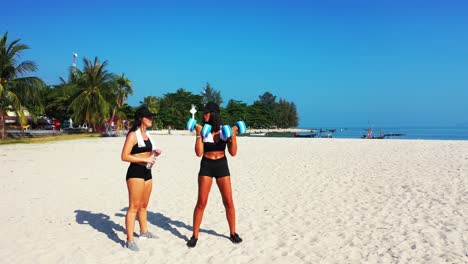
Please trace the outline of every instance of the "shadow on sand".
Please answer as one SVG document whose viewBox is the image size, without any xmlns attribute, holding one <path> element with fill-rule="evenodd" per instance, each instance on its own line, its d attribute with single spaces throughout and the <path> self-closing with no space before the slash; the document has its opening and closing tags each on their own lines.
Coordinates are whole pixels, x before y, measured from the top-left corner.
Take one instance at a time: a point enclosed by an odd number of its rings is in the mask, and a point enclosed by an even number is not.
<svg viewBox="0 0 468 264">
<path fill-rule="evenodd" d="M 187 236 L 181 234 L 177 228 L 183 228 L 191 232 L 193 231 L 193 227 L 184 223 L 180 221 L 174 220 L 160 213 L 155 213 L 148 211 L 147 214 L 147 218 L 148 222 L 162 229 L 171 233 L 175 236 L 186 241 L 189 239 Z M 213 230 L 201 229 L 200 228 L 200 232 L 206 233 L 212 235 L 222 237 L 229 239 L 227 235 L 220 234 Z M 129 208 L 127 206 L 120 211 L 126 212 Z M 118 213 L 116 216 L 125 217 L 125 214 Z"/>
<path fill-rule="evenodd" d="M 76 222 L 79 224 L 85 224 L 89 225 L 98 231 L 106 235 L 110 239 L 124 247 L 126 241 L 120 240 L 116 232 L 123 232 L 125 235 L 125 228 L 118 224 L 112 221 L 109 216 L 102 213 L 92 213 L 88 211 L 80 210 L 75 210 L 76 216 Z"/>
</svg>

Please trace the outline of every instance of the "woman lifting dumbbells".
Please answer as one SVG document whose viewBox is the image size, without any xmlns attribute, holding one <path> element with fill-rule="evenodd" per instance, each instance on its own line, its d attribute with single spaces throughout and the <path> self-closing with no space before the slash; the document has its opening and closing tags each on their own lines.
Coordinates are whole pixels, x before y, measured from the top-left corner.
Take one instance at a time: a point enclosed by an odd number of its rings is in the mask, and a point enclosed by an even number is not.
<svg viewBox="0 0 468 264">
<path fill-rule="evenodd" d="M 193 215 L 193 235 L 187 243 L 187 247 L 195 247 L 198 240 L 199 231 L 205 207 L 207 206 L 208 197 L 214 177 L 221 193 L 224 206 L 226 210 L 226 215 L 230 231 L 230 238 L 233 243 L 239 243 L 243 241 L 236 232 L 235 211 L 232 195 L 232 191 L 228 163 L 225 154 L 226 145 L 231 156 L 237 155 L 237 145 L 236 136 L 237 132 L 245 132 L 245 123 L 241 121 L 232 129 L 228 126 L 221 126 L 220 108 L 216 103 L 208 102 L 205 106 L 203 116 L 204 122 L 204 126 L 198 125 L 194 119 L 189 120 L 186 127 L 191 130 L 194 129 L 196 133 L 195 152 L 198 157 L 202 156 L 198 178 L 198 198 Z"/>
</svg>

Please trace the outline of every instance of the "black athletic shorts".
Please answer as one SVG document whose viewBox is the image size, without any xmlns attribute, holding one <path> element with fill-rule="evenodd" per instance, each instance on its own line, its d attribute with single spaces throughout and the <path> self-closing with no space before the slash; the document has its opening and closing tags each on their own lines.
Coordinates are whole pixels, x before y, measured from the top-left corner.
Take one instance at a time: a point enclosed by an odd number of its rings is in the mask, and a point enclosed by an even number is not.
<svg viewBox="0 0 468 264">
<path fill-rule="evenodd" d="M 152 178 L 152 173 L 151 169 L 147 169 L 146 166 L 144 166 L 134 163 L 130 163 L 129 167 L 128 168 L 126 176 L 126 180 L 128 180 L 130 178 L 141 178 L 145 180 L 145 181 L 153 179 Z"/>
<path fill-rule="evenodd" d="M 198 176 L 207 176 L 215 178 L 219 178 L 227 176 L 230 176 L 230 172 L 228 166 L 227 158 L 224 156 L 223 158 L 217 159 L 216 160 L 210 159 L 203 157 L 201 160 L 200 166 L 200 170 L 198 174 Z"/>
</svg>

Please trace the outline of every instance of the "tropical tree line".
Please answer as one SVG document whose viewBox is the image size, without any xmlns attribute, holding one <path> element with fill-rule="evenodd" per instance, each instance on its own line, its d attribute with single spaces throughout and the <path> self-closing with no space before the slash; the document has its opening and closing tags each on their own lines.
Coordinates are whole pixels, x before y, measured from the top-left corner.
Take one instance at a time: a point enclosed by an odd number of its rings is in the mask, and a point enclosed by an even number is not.
<svg viewBox="0 0 468 264">
<path fill-rule="evenodd" d="M 289 102 L 282 98 L 277 101 L 275 96 L 269 92 L 262 94 L 253 104 L 249 105 L 242 101 L 233 99 L 229 100 L 225 107 L 221 107 L 223 123 L 233 125 L 240 120 L 244 120 L 249 127 L 254 128 L 283 128 L 296 127 L 298 124 L 298 116 L 296 107 L 293 102 Z M 202 120 L 203 107 L 206 102 L 211 101 L 215 102 L 220 106 L 223 102 L 221 93 L 208 84 L 202 90 L 201 94 L 195 94 L 182 88 L 173 93 L 168 93 L 161 97 L 149 96 L 139 103 L 148 107 L 150 110 L 159 113 L 152 121 L 159 128 L 164 128 L 171 127 L 177 129 L 183 129 L 189 117 L 191 117 L 190 110 L 193 104 L 198 111 L 195 116 L 197 120 Z"/>
<path fill-rule="evenodd" d="M 76 123 L 85 124 L 95 129 L 112 121 L 120 127 L 124 120 L 132 120 L 134 111 L 137 107 L 144 105 L 158 114 L 153 121 L 155 128 L 166 128 L 183 129 L 187 120 L 191 115 L 189 111 L 192 105 L 201 110 L 206 102 L 213 101 L 221 105 L 223 101 L 220 91 L 216 90 L 208 82 L 199 95 L 181 88 L 173 93 L 168 93 L 161 97 L 151 96 L 144 97 L 139 106 L 131 107 L 126 102 L 128 96 L 134 93 L 131 81 L 123 74 L 112 73 L 107 70 L 108 62 L 99 60 L 96 56 L 93 60 L 83 58 L 83 69 L 70 67 L 67 79 L 61 77 L 61 84 L 48 86 L 40 78 L 28 76 L 37 70 L 37 65 L 31 61 L 20 61 L 21 53 L 30 48 L 18 39 L 8 42 L 8 32 L 0 38 L 0 125 L 2 129 L 2 138 L 5 138 L 6 118 L 6 112 L 14 112 L 18 117 L 18 122 L 21 128 L 29 122 L 38 123 L 37 117 L 44 115 L 62 121 L 71 118 Z M 251 127 L 260 128 L 277 127 L 281 128 L 294 127 L 298 125 L 298 116 L 295 104 L 281 98 L 277 101 L 275 95 L 266 92 L 250 105 L 238 100 L 229 100 L 222 111 L 224 123 L 233 124 L 239 120 L 243 120 Z M 25 109 L 29 112 L 33 120 L 26 119 Z M 198 111 L 197 116 L 198 121 L 202 119 L 202 111 Z"/>
<path fill-rule="evenodd" d="M 25 109 L 38 113 L 43 111 L 43 105 L 39 96 L 40 93 L 45 84 L 42 80 L 36 77 L 25 77 L 25 75 L 38 69 L 35 63 L 27 60 L 23 61 L 18 61 L 19 57 L 24 50 L 29 49 L 27 45 L 20 43 L 19 38 L 7 44 L 8 36 L 6 32 L 0 39 L 0 123 L 2 130 L 2 139 L 5 138 L 5 132 L 6 112 L 11 111 L 16 112 L 20 122 L 26 123 Z"/>
</svg>

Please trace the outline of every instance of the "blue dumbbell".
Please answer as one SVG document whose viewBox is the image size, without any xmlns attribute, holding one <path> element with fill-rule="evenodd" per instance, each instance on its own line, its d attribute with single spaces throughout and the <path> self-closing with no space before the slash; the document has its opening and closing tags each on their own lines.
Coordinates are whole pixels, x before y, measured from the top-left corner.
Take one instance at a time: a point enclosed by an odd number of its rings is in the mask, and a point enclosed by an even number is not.
<svg viewBox="0 0 468 264">
<path fill-rule="evenodd" d="M 231 126 L 229 125 L 222 125 L 221 128 L 221 137 L 224 141 L 225 140 L 231 137 L 233 132 Z"/>
<path fill-rule="evenodd" d="M 223 139 L 227 139 L 231 137 L 233 133 L 232 129 L 230 125 L 223 125 L 221 128 L 221 135 Z M 238 128 L 238 134 L 241 134 L 246 133 L 247 127 L 246 129 L 246 125 L 244 121 L 239 121 L 235 123 Z"/>
<path fill-rule="evenodd" d="M 246 133 L 247 129 L 246 125 L 244 121 L 238 121 L 236 124 L 236 125 L 238 128 L 238 134 L 242 134 Z"/>
<path fill-rule="evenodd" d="M 208 124 L 204 124 L 204 125 L 202 129 L 201 133 L 204 138 L 208 137 L 208 136 L 211 132 L 212 126 Z"/>
<path fill-rule="evenodd" d="M 197 123 L 197 120 L 193 118 L 190 118 L 187 123 L 186 126 L 186 130 L 190 130 L 188 131 L 193 132 Z"/>
<path fill-rule="evenodd" d="M 190 118 L 187 123 L 186 125 L 186 129 L 192 132 L 195 130 L 195 126 L 197 125 L 197 120 Z M 208 136 L 211 132 L 211 130 L 212 126 L 208 124 L 204 124 L 203 128 L 202 129 L 201 133 L 204 138 Z"/>
</svg>

